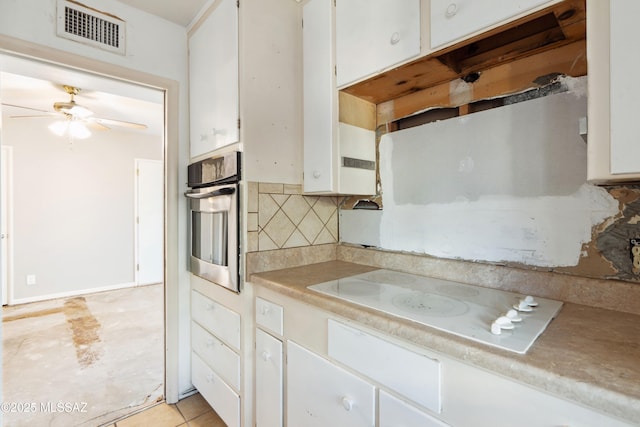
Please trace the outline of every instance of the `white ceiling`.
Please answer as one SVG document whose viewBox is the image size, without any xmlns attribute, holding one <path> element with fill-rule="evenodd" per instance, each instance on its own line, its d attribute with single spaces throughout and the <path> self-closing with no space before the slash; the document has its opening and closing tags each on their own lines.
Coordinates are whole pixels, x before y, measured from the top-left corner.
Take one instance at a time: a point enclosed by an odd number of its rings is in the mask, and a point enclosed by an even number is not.
<svg viewBox="0 0 640 427">
<path fill-rule="evenodd" d="M 79 88 L 80 92 L 75 98 L 76 103 L 94 112 L 94 117 L 138 123 L 147 125 L 146 131 L 114 126 L 114 130 L 138 132 L 161 136 L 164 128 L 164 95 L 162 91 L 46 63 L 7 55 L 0 55 L 3 71 L 0 75 L 0 99 L 2 103 L 3 118 L 7 120 L 31 120 L 35 123 L 42 123 L 46 126 L 52 121 L 60 118 L 53 108 L 54 102 L 67 102 L 70 98 L 62 86 L 69 85 Z M 14 119 L 15 116 L 45 116 L 43 117 Z M 24 108 L 12 107 L 8 105 L 16 105 Z"/>
<path fill-rule="evenodd" d="M 130 6 L 165 19 L 185 27 L 187 27 L 209 1 L 210 0 L 120 0 L 120 2 Z"/>
</svg>

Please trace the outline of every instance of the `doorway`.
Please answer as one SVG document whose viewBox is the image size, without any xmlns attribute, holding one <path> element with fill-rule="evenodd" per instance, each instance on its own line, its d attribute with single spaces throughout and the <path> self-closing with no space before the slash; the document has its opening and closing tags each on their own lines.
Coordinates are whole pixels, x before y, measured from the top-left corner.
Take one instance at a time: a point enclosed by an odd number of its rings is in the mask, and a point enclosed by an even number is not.
<svg viewBox="0 0 640 427">
<path fill-rule="evenodd" d="M 165 397 L 168 403 L 175 403 L 190 390 L 188 337 L 179 333 L 188 327 L 188 304 L 184 304 L 185 294 L 179 285 L 181 280 L 189 280 L 185 262 L 180 262 L 182 255 L 187 253 L 187 239 L 184 224 L 187 220 L 179 214 L 186 211 L 186 202 L 181 195 L 183 190 L 179 173 L 180 158 L 188 159 L 188 148 L 180 146 L 181 134 L 181 121 L 180 106 L 186 104 L 186 96 L 180 88 L 180 82 L 172 79 L 50 48 L 34 43 L 5 36 L 0 34 L 0 54 L 9 53 L 58 64 L 144 85 L 164 91 L 165 99 L 165 128 L 164 150 L 165 174 L 164 203 L 165 219 L 164 230 L 165 240 L 164 257 L 165 339 Z"/>
<path fill-rule="evenodd" d="M 70 325 L 75 324 L 73 319 L 78 318 L 89 318 L 86 316 L 77 316 L 68 308 L 78 305 L 78 313 L 86 313 L 90 304 L 90 298 L 88 294 L 93 290 L 99 291 L 101 296 L 106 296 L 112 292 L 119 292 L 117 291 L 112 291 L 109 284 L 99 283 L 99 286 L 95 290 L 90 287 L 81 290 L 80 294 L 87 294 L 86 299 L 84 296 L 77 298 L 73 296 L 77 293 L 76 290 L 61 290 L 57 289 L 53 292 L 43 293 L 34 299 L 36 300 L 43 299 L 47 300 L 50 297 L 59 297 L 56 301 L 60 303 L 59 308 L 51 307 L 40 310 L 36 316 L 40 321 L 44 320 L 47 316 L 66 316 L 66 322 Z M 160 237 L 160 254 L 163 255 L 165 246 L 163 242 L 164 228 L 165 219 L 163 215 L 164 210 L 163 208 L 164 202 L 162 190 L 164 186 L 163 183 L 164 179 L 163 166 L 163 161 L 156 161 L 156 171 L 159 170 L 160 184 L 158 187 L 160 196 L 159 203 L 160 217 L 159 221 L 160 225 L 160 231 L 156 230 L 155 235 Z M 65 142 L 67 152 L 72 154 L 73 157 L 83 153 L 84 148 L 79 144 L 79 141 L 72 141 L 70 140 Z M 165 331 L 164 328 L 164 312 L 163 310 L 164 304 L 160 304 L 156 314 L 160 317 L 161 328 L 158 333 L 160 341 L 164 342 Z M 119 281 L 115 284 L 114 289 L 121 288 L 127 288 L 127 284 L 138 284 L 138 278 L 137 278 L 125 281 Z M 133 195 L 135 186 L 134 185 L 135 181 L 130 178 L 134 175 L 125 173 L 124 173 L 131 189 L 131 194 Z M 37 280 L 33 279 L 34 285 L 36 286 L 41 282 L 42 274 L 26 274 L 25 277 L 28 281 L 30 279 L 26 276 L 37 276 Z M 161 156 L 164 151 L 164 136 L 158 139 L 159 143 L 158 145 Z M 160 269 L 160 274 L 155 273 L 155 277 L 160 277 L 160 279 L 155 283 L 162 282 L 163 274 L 163 266 L 161 262 Z M 105 192 L 117 193 L 117 191 L 109 190 L 109 188 L 101 187 L 102 193 L 100 197 L 105 197 Z M 163 285 L 161 283 L 159 290 L 160 290 L 159 297 L 164 301 L 165 290 Z M 86 353 L 83 357 L 79 353 L 74 357 L 77 357 L 79 363 L 86 359 Z M 135 229 L 131 213 L 129 213 L 129 219 L 131 223 L 130 229 L 133 231 Z M 160 122 L 164 122 L 164 107 L 162 107 L 161 110 Z M 25 297 L 23 297 L 21 302 L 29 302 L 29 298 L 33 298 L 30 294 Z M 101 157 L 101 160 L 105 160 L 105 152 L 100 151 L 97 155 Z M 123 348 L 121 352 L 125 353 L 132 350 L 131 348 Z M 156 209 L 158 208 L 157 191 L 156 193 L 156 202 L 153 204 Z M 65 168 L 61 166 L 60 170 L 56 171 L 58 173 L 63 173 Z M 2 142 L 7 144 L 11 142 L 5 137 Z M 160 359 L 164 362 L 162 351 L 160 351 Z M 7 126 L 7 121 L 5 121 L 3 130 L 6 130 Z M 101 384 L 96 384 L 96 390 L 100 389 Z M 88 194 L 85 192 L 80 190 L 79 195 Z M 81 344 L 79 347 L 87 349 L 85 344 Z M 31 128 L 30 131 L 34 131 L 34 126 L 26 126 Z M 109 221 L 105 221 L 105 225 L 109 224 L 113 225 Z M 116 312 L 122 307 L 114 307 Z M 38 138 L 27 138 L 30 140 L 38 140 Z M 133 250 L 129 251 L 133 259 Z M 163 377 L 166 377 L 166 373 L 163 369 Z M 139 236 L 135 242 L 140 243 Z M 132 206 L 134 199 L 132 195 L 131 200 Z M 4 151 L 3 152 L 3 161 L 5 160 Z M 164 123 L 160 126 L 164 129 Z M 85 246 L 88 250 L 91 246 Z M 161 378 L 162 382 L 164 382 L 165 378 Z M 157 179 L 158 175 L 156 172 L 155 176 Z M 136 254 L 140 253 L 136 249 Z M 164 344 L 160 347 L 164 349 Z M 94 357 L 89 354 L 89 358 Z M 161 391 L 161 396 L 165 394 Z M 5 323 L 4 328 L 8 327 Z M 6 253 L 3 249 L 3 255 Z M 132 273 L 134 270 L 132 267 L 131 269 Z M 113 408 L 117 410 L 122 408 Z M 52 161 L 50 157 L 48 161 Z M 5 170 L 3 166 L 3 174 Z M 46 175 L 51 177 L 54 175 Z M 133 232 L 131 236 L 133 240 Z M 2 295 L 6 295 L 4 291 Z M 15 318 L 11 320 L 19 320 Z M 164 97 L 164 92 L 161 96 Z M 35 151 L 31 150 L 32 154 Z M 7 335 L 5 329 L 5 336 Z M 7 392 L 5 389 L 5 396 Z M 74 172 L 78 172 L 76 169 Z"/>
</svg>

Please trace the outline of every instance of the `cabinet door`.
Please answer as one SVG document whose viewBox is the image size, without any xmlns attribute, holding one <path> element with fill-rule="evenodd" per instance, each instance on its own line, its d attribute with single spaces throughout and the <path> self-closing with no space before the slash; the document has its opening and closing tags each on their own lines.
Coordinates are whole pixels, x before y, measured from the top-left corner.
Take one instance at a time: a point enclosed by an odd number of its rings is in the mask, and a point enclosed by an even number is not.
<svg viewBox="0 0 640 427">
<path fill-rule="evenodd" d="M 468 0 L 431 0 L 430 17 L 431 47 L 434 48 L 499 23 L 542 4 L 551 3 L 550 0 Z"/>
<path fill-rule="evenodd" d="M 337 160 L 337 132 L 336 128 L 337 118 L 337 95 L 334 76 L 333 23 L 334 6 L 331 0 L 310 0 L 303 7 L 303 87 L 304 99 L 303 103 L 304 129 L 304 191 L 308 193 L 329 192 L 334 188 L 334 178 L 332 168 L 335 156 Z"/>
<path fill-rule="evenodd" d="M 287 348 L 287 417 L 289 426 L 321 427 L 331 426 L 336 427 L 370 427 L 374 425 L 374 410 L 375 392 L 373 386 L 352 374 L 288 340 Z"/>
<path fill-rule="evenodd" d="M 338 0 L 336 4 L 336 48 L 337 86 L 339 87 L 386 68 L 420 54 L 420 0 Z"/>
<path fill-rule="evenodd" d="M 256 427 L 282 427 L 283 423 L 283 386 L 282 357 L 282 342 L 261 330 L 256 328 L 256 368 L 255 377 L 256 399 Z"/>
<path fill-rule="evenodd" d="M 636 104 L 640 91 L 640 84 L 637 79 L 629 78 L 629 71 L 638 69 L 640 65 L 640 54 L 632 41 L 637 39 L 637 19 L 640 14 L 640 3 L 636 0 L 618 0 L 610 2 L 610 124 L 610 138 L 611 174 L 640 173 L 640 144 L 637 140 L 640 136 L 640 122 L 637 117 L 637 109 Z"/>
<path fill-rule="evenodd" d="M 192 35 L 189 40 L 190 124 L 190 157 L 195 157 L 225 145 L 237 142 L 239 138 L 238 120 L 239 114 L 238 61 L 238 10 L 236 0 L 221 0 L 212 13 Z"/>
</svg>

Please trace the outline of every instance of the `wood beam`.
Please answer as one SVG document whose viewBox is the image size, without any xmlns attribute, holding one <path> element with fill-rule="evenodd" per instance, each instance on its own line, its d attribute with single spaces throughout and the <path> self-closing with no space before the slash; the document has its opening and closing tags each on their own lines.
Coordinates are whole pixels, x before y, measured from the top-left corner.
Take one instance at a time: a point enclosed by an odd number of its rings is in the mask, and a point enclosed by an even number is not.
<svg viewBox="0 0 640 427">
<path fill-rule="evenodd" d="M 483 99 L 512 94 L 540 86 L 540 81 L 545 79 L 545 76 L 564 75 L 575 77 L 587 75 L 586 40 L 579 41 L 523 58 L 482 71 L 478 80 L 470 83 L 457 79 L 406 95 L 377 105 L 376 117 L 378 126 L 430 109 L 456 107 Z"/>
</svg>

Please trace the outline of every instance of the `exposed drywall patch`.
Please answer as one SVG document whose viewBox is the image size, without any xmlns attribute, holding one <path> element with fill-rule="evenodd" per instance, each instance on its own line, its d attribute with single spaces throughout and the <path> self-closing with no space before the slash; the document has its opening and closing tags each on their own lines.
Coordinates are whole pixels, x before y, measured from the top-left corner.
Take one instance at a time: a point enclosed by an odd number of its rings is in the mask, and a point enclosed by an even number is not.
<svg viewBox="0 0 640 427">
<path fill-rule="evenodd" d="M 423 253 L 439 257 L 551 267 L 576 266 L 584 252 L 583 245 L 591 240 L 593 229 L 619 213 L 618 202 L 603 188 L 586 184 L 586 147 L 579 134 L 579 120 L 586 115 L 586 98 L 580 93 L 563 93 L 417 127 L 385 135 L 380 143 L 380 168 L 384 208 L 380 227 L 381 247 L 385 249 Z"/>
<path fill-rule="evenodd" d="M 591 230 L 594 224 L 598 224 L 617 212 L 617 203 L 601 188 L 586 184 L 577 192 L 569 196 L 552 196 L 532 198 L 496 197 L 483 197 L 478 200 L 420 205 L 385 205 L 381 222 L 381 248 L 422 253 L 438 257 L 494 262 L 513 262 L 536 266 L 552 267 L 577 265 L 582 254 L 582 244 L 591 240 Z"/>
</svg>

